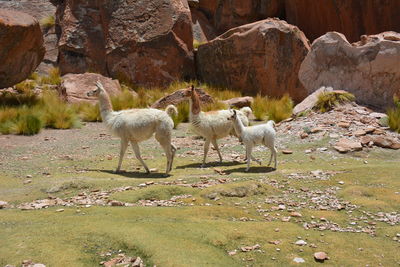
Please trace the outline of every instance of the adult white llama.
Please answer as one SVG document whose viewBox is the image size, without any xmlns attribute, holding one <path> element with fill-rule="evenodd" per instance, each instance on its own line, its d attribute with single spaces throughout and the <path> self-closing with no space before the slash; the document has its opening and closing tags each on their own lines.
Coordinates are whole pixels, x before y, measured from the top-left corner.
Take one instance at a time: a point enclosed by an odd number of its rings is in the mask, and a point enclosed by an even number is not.
<svg viewBox="0 0 400 267">
<path fill-rule="evenodd" d="M 149 169 L 141 157 L 138 143 L 151 138 L 155 132 L 155 138 L 160 144 L 164 150 L 167 158 L 166 175 L 171 171 L 176 148 L 171 142 L 171 135 L 174 124 L 170 116 L 177 113 L 176 107 L 172 105 L 168 106 L 165 111 L 150 108 L 138 109 L 132 109 L 117 111 L 113 111 L 111 102 L 108 94 L 99 80 L 96 84 L 97 89 L 87 92 L 87 96 L 94 96 L 98 97 L 102 120 L 112 133 L 121 138 L 121 144 L 119 162 L 116 172 L 120 171 L 123 158 L 130 141 L 136 157 L 141 163 L 148 174 Z"/>
<path fill-rule="evenodd" d="M 193 85 L 188 89 L 184 91 L 184 96 L 189 98 L 190 104 L 190 114 L 189 116 L 193 131 L 197 134 L 205 138 L 204 149 L 204 154 L 202 163 L 202 167 L 204 167 L 209 148 L 210 142 L 212 143 L 218 154 L 221 163 L 222 161 L 222 157 L 216 141 L 229 135 L 235 135 L 232 122 L 227 119 L 233 114 L 228 110 L 222 110 L 206 112 L 201 112 L 200 99 Z M 236 112 L 245 126 L 249 124 L 248 117 L 252 112 L 249 107 L 245 107 Z"/>
</svg>

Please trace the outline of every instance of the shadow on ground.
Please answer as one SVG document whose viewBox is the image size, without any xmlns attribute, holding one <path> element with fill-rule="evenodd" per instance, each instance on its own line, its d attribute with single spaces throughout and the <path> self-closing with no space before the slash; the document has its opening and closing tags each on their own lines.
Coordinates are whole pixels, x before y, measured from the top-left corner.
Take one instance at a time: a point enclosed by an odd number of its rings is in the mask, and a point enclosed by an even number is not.
<svg viewBox="0 0 400 267">
<path fill-rule="evenodd" d="M 237 168 L 233 169 L 224 170 L 225 173 L 228 174 L 240 172 L 247 173 L 267 173 L 275 171 L 277 169 L 270 167 L 261 166 L 257 167 L 250 167 L 249 171 L 246 172 L 246 167 Z"/>
<path fill-rule="evenodd" d="M 226 167 L 239 165 L 244 163 L 236 161 L 230 162 L 223 162 L 215 161 L 217 162 L 212 162 L 206 163 L 205 167 L 203 168 L 214 167 Z M 202 168 L 201 165 L 203 164 L 199 163 L 193 163 L 189 164 L 180 166 L 177 166 L 176 169 L 195 168 Z"/>
<path fill-rule="evenodd" d="M 87 171 L 91 171 L 100 172 L 121 176 L 128 178 L 148 179 L 149 178 L 158 178 L 160 179 L 169 177 L 172 175 L 163 173 L 155 172 L 148 173 L 142 172 L 128 172 L 126 171 L 116 172 L 112 170 L 105 170 L 95 169 L 91 169 Z"/>
</svg>

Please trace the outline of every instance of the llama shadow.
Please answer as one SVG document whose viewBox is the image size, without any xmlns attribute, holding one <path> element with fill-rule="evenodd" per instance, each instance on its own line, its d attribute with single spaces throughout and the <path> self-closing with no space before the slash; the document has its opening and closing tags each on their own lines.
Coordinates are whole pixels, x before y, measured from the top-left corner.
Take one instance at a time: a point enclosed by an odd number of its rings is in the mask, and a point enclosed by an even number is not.
<svg viewBox="0 0 400 267">
<path fill-rule="evenodd" d="M 246 167 L 237 168 L 233 169 L 224 170 L 225 173 L 229 175 L 229 174 L 234 173 L 240 172 L 245 173 L 267 173 L 271 172 L 276 171 L 276 169 L 271 167 L 261 166 L 258 166 L 254 167 L 250 167 L 249 171 L 246 172 Z"/>
<path fill-rule="evenodd" d="M 118 173 L 112 170 L 89 170 L 92 171 L 96 171 L 111 174 L 121 176 L 128 178 L 148 179 L 149 178 L 158 179 L 167 178 L 171 176 L 170 174 L 161 173 L 157 172 L 152 172 L 148 173 L 135 171 L 131 172 L 125 171 L 118 172 Z"/>
<path fill-rule="evenodd" d="M 215 167 L 226 167 L 239 165 L 244 163 L 242 162 L 235 161 L 231 162 L 222 162 L 216 161 L 214 162 L 210 162 L 206 163 L 204 168 Z M 176 169 L 195 168 L 202 168 L 201 165 L 203 164 L 199 163 L 193 163 L 189 164 L 180 166 L 177 166 Z"/>
</svg>

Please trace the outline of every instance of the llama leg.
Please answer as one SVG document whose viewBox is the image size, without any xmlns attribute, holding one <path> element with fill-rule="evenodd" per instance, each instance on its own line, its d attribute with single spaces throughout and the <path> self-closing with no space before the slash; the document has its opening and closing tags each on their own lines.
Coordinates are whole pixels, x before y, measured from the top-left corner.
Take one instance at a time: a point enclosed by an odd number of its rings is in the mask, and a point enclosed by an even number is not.
<svg viewBox="0 0 400 267">
<path fill-rule="evenodd" d="M 121 138 L 120 153 L 119 161 L 118 166 L 116 170 L 116 172 L 119 172 L 121 167 L 124 155 L 128 146 L 128 140 Z"/>
<path fill-rule="evenodd" d="M 214 147 L 217 151 L 219 158 L 220 162 L 222 162 L 222 157 L 218 146 L 217 141 L 216 139 L 212 139 L 212 141 L 211 141 Z"/>
<path fill-rule="evenodd" d="M 208 139 L 206 139 L 204 145 L 204 149 L 203 162 L 201 167 L 204 167 L 205 166 L 206 158 L 208 153 L 210 142 L 210 140 Z"/>
<path fill-rule="evenodd" d="M 275 160 L 274 168 L 276 169 L 277 167 L 277 150 L 275 146 L 273 146 L 273 152 Z"/>
<path fill-rule="evenodd" d="M 155 135 L 156 140 L 159 142 L 163 149 L 166 155 L 167 161 L 166 170 L 166 174 L 167 174 L 171 171 L 172 167 L 173 160 L 175 153 L 176 149 L 174 145 L 171 144 L 171 137 L 170 133 L 163 131 L 157 131 Z"/>
<path fill-rule="evenodd" d="M 140 152 L 140 150 L 138 144 L 136 142 L 132 142 L 131 140 L 131 144 L 135 153 L 136 158 L 139 160 L 145 169 L 148 174 L 150 172 L 147 166 L 141 157 Z"/>
<path fill-rule="evenodd" d="M 171 144 L 172 158 L 171 156 L 170 165 L 170 170 L 172 170 L 173 161 L 175 156 L 176 151 L 177 149 L 175 145 Z"/>
<path fill-rule="evenodd" d="M 272 161 L 273 155 L 273 148 L 270 148 L 270 151 L 271 153 L 269 162 L 267 166 L 271 166 L 270 165 Z"/>
<path fill-rule="evenodd" d="M 254 162 L 255 160 L 260 166 L 262 162 L 262 161 L 258 159 L 257 159 L 253 156 L 251 154 L 251 158 Z"/>
<path fill-rule="evenodd" d="M 249 171 L 250 167 L 250 163 L 252 156 L 252 146 L 250 145 L 248 146 L 246 146 L 246 151 L 247 165 L 246 172 Z"/>
</svg>

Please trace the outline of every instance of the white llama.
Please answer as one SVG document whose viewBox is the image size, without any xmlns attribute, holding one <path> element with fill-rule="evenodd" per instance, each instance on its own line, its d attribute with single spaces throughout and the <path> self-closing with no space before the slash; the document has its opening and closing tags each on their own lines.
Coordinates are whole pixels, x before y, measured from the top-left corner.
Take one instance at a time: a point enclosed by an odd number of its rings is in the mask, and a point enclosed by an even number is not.
<svg viewBox="0 0 400 267">
<path fill-rule="evenodd" d="M 233 113 L 228 120 L 233 121 L 234 128 L 238 136 L 240 136 L 246 148 L 246 152 L 247 166 L 246 171 L 248 171 L 250 167 L 250 159 L 256 161 L 260 164 L 262 162 L 256 159 L 252 156 L 252 150 L 255 145 L 261 144 L 269 148 L 271 152 L 270 162 L 269 160 L 268 166 L 270 165 L 273 157 L 274 157 L 275 163 L 274 167 L 276 170 L 277 164 L 277 150 L 275 146 L 275 140 L 276 132 L 274 128 L 275 123 L 271 120 L 266 123 L 252 126 L 245 127 L 242 122 L 238 117 L 236 110 L 233 110 Z"/>
<path fill-rule="evenodd" d="M 171 135 L 174 124 L 169 115 L 177 114 L 177 110 L 175 106 L 171 105 L 168 106 L 165 111 L 150 108 L 140 109 L 132 109 L 117 111 L 113 111 L 111 102 L 108 94 L 101 83 L 97 81 L 95 90 L 87 92 L 87 96 L 96 96 L 99 102 L 102 120 L 112 133 L 121 138 L 121 144 L 119 162 L 116 172 L 120 171 L 123 158 L 130 141 L 136 157 L 141 163 L 148 174 L 149 173 L 149 169 L 141 157 L 138 143 L 146 140 L 152 137 L 155 132 L 155 138 L 160 144 L 165 152 L 167 160 L 166 175 L 171 171 L 176 148 L 171 142 Z"/>
<path fill-rule="evenodd" d="M 233 114 L 228 110 L 222 110 L 206 112 L 202 112 L 200 106 L 200 99 L 193 85 L 192 85 L 190 89 L 185 90 L 184 96 L 189 98 L 190 104 L 190 121 L 194 132 L 199 135 L 205 138 L 204 149 L 204 154 L 202 164 L 204 168 L 209 148 L 210 142 L 212 143 L 218 154 L 220 162 L 222 162 L 222 157 L 216 141 L 229 135 L 235 135 L 235 131 L 233 129 L 233 122 L 226 120 Z M 245 107 L 236 112 L 244 125 L 248 125 L 249 122 L 248 117 L 252 112 L 249 107 Z"/>
</svg>

